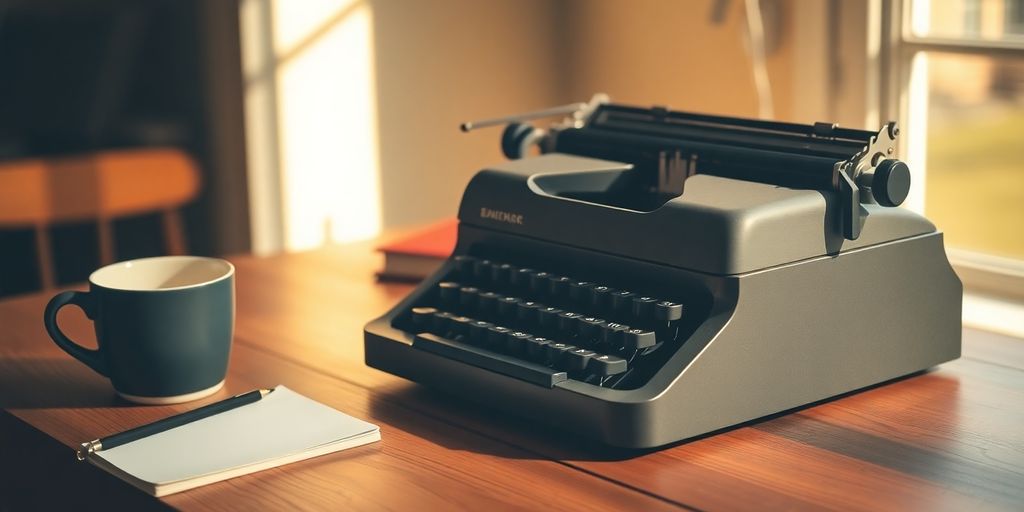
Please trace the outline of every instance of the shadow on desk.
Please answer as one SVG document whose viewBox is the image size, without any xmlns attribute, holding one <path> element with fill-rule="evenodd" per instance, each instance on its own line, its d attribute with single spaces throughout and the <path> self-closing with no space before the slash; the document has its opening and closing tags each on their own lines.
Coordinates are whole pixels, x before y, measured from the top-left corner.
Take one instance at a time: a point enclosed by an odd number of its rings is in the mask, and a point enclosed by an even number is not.
<svg viewBox="0 0 1024 512">
<path fill-rule="evenodd" d="M 429 387 L 414 385 L 388 391 L 388 405 L 375 401 L 370 404 L 375 416 L 385 414 L 397 402 L 442 422 L 471 430 L 499 442 L 501 446 L 527 447 L 526 451 L 512 450 L 508 453 L 488 453 L 495 456 L 524 458 L 524 454 L 537 456 L 528 458 L 574 461 L 613 462 L 638 458 L 653 453 L 689 444 L 747 427 L 751 427 L 781 435 L 790 429 L 798 433 L 806 422 L 817 423 L 809 419 L 795 415 L 799 412 L 848 397 L 862 395 L 875 389 L 925 375 L 942 380 L 949 378 L 933 374 L 938 368 L 932 368 L 816 402 L 652 449 L 629 449 L 612 447 L 553 428 L 542 427 L 524 418 L 466 400 Z M 432 432 L 413 422 L 401 424 L 403 428 L 414 434 L 428 439 L 432 437 Z M 474 451 L 481 451 L 475 446 L 445 445 L 447 449 Z"/>
<path fill-rule="evenodd" d="M 388 416 L 396 404 L 411 408 L 438 421 L 461 428 L 467 428 L 498 443 L 488 443 L 487 453 L 498 457 L 511 458 L 610 461 L 628 460 L 649 453 L 655 450 L 630 450 L 611 447 L 558 430 L 539 426 L 523 418 L 467 401 L 434 389 L 417 385 L 410 385 L 388 392 L 370 403 L 373 417 Z M 437 441 L 437 437 L 431 428 L 413 421 L 399 423 L 401 428 L 417 436 Z M 462 444 L 459 437 L 449 437 L 440 443 L 447 449 L 480 452 L 482 448 L 475 443 Z M 506 445 L 510 450 L 501 450 Z"/>
<path fill-rule="evenodd" d="M 32 409 L 98 407 L 113 407 L 130 405 L 116 395 L 108 381 L 77 361 L 63 358 L 23 358 L 19 359 L 0 359 L 0 409 Z"/>
<path fill-rule="evenodd" d="M 174 509 L 113 476 L 89 464 L 76 461 L 73 450 L 17 418 L 4 411 L 0 411 L 0 436 L 4 439 L 18 439 L 19 443 L 5 443 L 0 449 L 3 459 L 0 469 L 0 511 L 17 510 L 103 510 L 114 508 L 109 504 L 117 504 L 116 509 L 138 511 Z"/>
</svg>

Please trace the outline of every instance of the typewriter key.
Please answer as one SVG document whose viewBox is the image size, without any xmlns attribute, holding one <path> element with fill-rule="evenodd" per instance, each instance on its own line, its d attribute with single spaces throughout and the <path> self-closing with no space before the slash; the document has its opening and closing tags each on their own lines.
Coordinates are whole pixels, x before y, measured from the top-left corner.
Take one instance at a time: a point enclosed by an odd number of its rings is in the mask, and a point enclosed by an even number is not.
<svg viewBox="0 0 1024 512">
<path fill-rule="evenodd" d="M 424 330 L 429 329 L 433 315 L 437 313 L 437 309 L 430 307 L 414 307 L 411 311 L 413 324 L 417 327 Z"/>
</svg>

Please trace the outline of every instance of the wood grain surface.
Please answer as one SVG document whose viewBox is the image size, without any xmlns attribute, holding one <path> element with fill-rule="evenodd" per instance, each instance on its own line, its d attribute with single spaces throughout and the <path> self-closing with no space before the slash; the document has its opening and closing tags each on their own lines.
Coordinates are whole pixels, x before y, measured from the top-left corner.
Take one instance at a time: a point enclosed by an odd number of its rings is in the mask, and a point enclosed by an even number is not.
<svg viewBox="0 0 1024 512">
<path fill-rule="evenodd" d="M 965 330 L 964 358 L 924 373 L 821 404 L 659 450 L 641 452 L 616 450 L 590 443 L 569 432 L 552 431 L 480 405 L 464 402 L 363 365 L 362 326 L 408 293 L 411 286 L 376 282 L 372 275 L 381 263 L 368 242 L 291 255 L 231 258 L 237 268 L 237 325 L 226 389 L 204 401 L 174 406 L 135 406 L 115 398 L 108 382 L 61 352 L 45 337 L 40 316 L 47 296 L 33 295 L 0 302 L 0 409 L 1 460 L 21 462 L 2 464 L 0 510 L 75 503 L 100 488 L 100 498 L 133 508 L 170 506 L 183 509 L 306 509 L 479 510 L 483 509 L 648 510 L 671 509 L 1018 510 L 1024 507 L 1024 341 Z M 145 496 L 89 465 L 73 464 L 73 445 L 243 391 L 282 384 L 338 409 L 382 426 L 382 442 L 218 483 L 157 500 Z M 59 320 L 75 339 L 92 339 L 91 326 L 81 313 L 68 307 Z"/>
</svg>

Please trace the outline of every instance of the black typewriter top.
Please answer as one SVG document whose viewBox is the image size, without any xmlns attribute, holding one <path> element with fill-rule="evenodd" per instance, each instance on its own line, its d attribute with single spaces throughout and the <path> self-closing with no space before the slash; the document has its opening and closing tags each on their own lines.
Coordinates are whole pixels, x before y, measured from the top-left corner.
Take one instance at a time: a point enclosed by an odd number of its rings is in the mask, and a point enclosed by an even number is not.
<svg viewBox="0 0 1024 512">
<path fill-rule="evenodd" d="M 518 116 L 465 124 L 463 129 L 509 122 L 502 137 L 502 149 L 512 159 L 524 157 L 531 145 L 538 145 L 543 153 L 563 153 L 631 164 L 638 171 L 633 178 L 646 193 L 620 199 L 617 204 L 631 209 L 650 210 L 683 193 L 688 178 L 700 173 L 797 189 L 826 191 L 836 197 L 834 228 L 847 240 L 857 240 L 864 225 L 866 213 L 861 205 L 897 206 L 905 200 L 910 186 L 909 167 L 893 157 L 899 130 L 895 123 L 889 122 L 876 132 L 838 127 L 832 123 L 799 124 L 672 111 L 663 107 L 644 108 L 608 103 L 604 95 L 597 95 L 590 103 L 566 106 L 574 115 L 545 131 L 517 121 L 562 112 L 557 108 Z"/>
<path fill-rule="evenodd" d="M 847 239 L 856 240 L 863 225 L 861 201 L 897 207 L 909 192 L 910 174 L 905 164 L 891 158 L 899 131 L 895 123 L 888 123 L 877 132 L 840 128 L 832 123 L 799 124 L 677 112 L 658 107 L 648 109 L 612 104 L 602 104 L 597 107 L 584 124 L 556 131 L 549 146 L 553 151 L 632 163 L 651 179 L 651 185 L 669 191 L 682 191 L 686 178 L 696 174 L 708 174 L 793 188 L 831 191 L 840 197 L 839 228 Z"/>
<path fill-rule="evenodd" d="M 936 231 L 933 225 L 919 215 L 896 207 L 909 191 L 909 169 L 892 155 L 899 131 L 894 123 L 885 124 L 878 132 L 840 128 L 827 122 L 810 125 L 697 114 L 596 102 L 546 131 L 520 122 L 510 122 L 503 137 L 503 147 L 511 161 L 482 170 L 467 187 L 460 210 L 460 219 L 467 224 L 715 274 L 736 274 Z M 542 156 L 522 158 L 532 144 L 540 147 Z M 516 119 L 505 118 L 478 123 L 485 125 Z"/>
</svg>

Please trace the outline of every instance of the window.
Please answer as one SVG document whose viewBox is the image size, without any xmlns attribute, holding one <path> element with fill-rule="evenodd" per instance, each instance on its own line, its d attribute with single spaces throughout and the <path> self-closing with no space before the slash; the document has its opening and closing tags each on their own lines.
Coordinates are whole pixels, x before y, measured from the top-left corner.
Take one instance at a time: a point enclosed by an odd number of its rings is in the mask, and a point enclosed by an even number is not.
<svg viewBox="0 0 1024 512">
<path fill-rule="evenodd" d="M 900 119 L 908 135 L 900 151 L 917 174 L 918 198 L 911 207 L 922 210 L 944 232 L 948 252 L 968 292 L 985 298 L 1024 304 L 1024 0 L 893 0 L 880 9 L 882 36 L 882 114 Z M 1008 315 L 1005 311 L 992 320 L 1005 331 L 1024 333 L 1024 314 Z M 990 323 L 969 321 L 970 297 L 965 300 L 965 323 Z"/>
<path fill-rule="evenodd" d="M 1024 59 L 942 52 L 922 52 L 917 58 L 925 61 L 919 68 L 927 87 L 926 110 L 919 113 L 927 122 L 925 157 L 925 213 L 945 231 L 949 246 L 1024 260 L 1024 102 Z"/>
<path fill-rule="evenodd" d="M 909 154 L 917 157 L 915 164 L 924 170 L 924 207 L 926 214 L 944 230 L 951 247 L 992 255 L 1024 260 L 1024 237 L 1019 233 L 1024 223 L 1024 148 L 1021 144 L 1024 132 L 1024 0 L 912 0 L 909 4 L 909 18 L 902 31 L 904 58 L 910 60 L 908 116 L 913 129 L 925 135 L 910 142 L 924 147 L 908 148 Z"/>
<path fill-rule="evenodd" d="M 253 250 L 258 254 L 315 248 L 331 241 L 343 242 L 372 237 L 380 231 L 382 220 L 380 197 L 372 11 L 368 2 L 360 0 L 329 0 L 318 2 L 286 2 L 282 0 L 245 0 L 239 3 L 245 84 L 246 123 Z"/>
<path fill-rule="evenodd" d="M 889 117 L 898 112 L 909 136 L 901 151 L 916 172 L 923 189 L 917 205 L 945 232 L 947 244 L 960 259 L 980 258 L 998 262 L 1005 268 L 1024 270 L 1024 85 L 1024 0 L 909 0 L 893 3 L 883 30 L 890 30 L 890 98 Z"/>
</svg>

